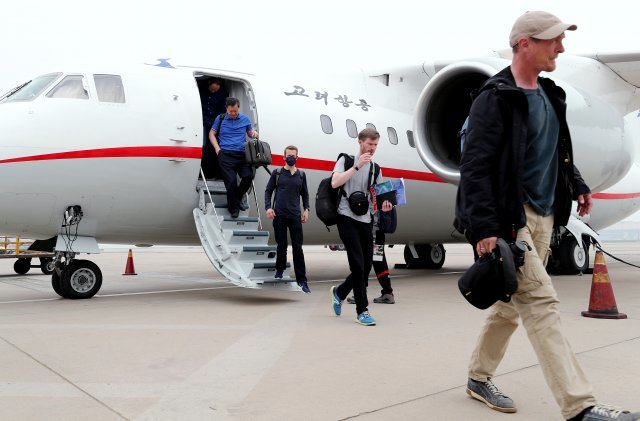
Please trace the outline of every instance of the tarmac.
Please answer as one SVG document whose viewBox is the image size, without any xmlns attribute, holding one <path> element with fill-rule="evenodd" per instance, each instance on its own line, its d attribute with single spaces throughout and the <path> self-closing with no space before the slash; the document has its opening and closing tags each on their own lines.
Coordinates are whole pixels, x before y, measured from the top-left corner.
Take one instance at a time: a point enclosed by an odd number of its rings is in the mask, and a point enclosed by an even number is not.
<svg viewBox="0 0 640 421">
<path fill-rule="evenodd" d="M 517 403 L 517 414 L 501 414 L 466 396 L 467 364 L 486 313 L 467 304 L 457 289 L 457 278 L 473 262 L 469 245 L 447 245 L 446 263 L 440 271 L 392 269 L 396 305 L 370 304 L 369 309 L 379 324 L 371 328 L 355 324 L 355 306 L 344 304 L 342 317 L 332 313 L 329 287 L 338 284 L 348 272 L 346 253 L 319 247 L 305 248 L 311 294 L 242 289 L 229 285 L 215 272 L 200 248 L 166 248 L 134 249 L 135 276 L 123 276 L 127 255 L 126 248 L 86 257 L 99 265 L 104 275 L 103 289 L 92 300 L 61 300 L 51 288 L 50 278 L 34 267 L 27 275 L 15 276 L 10 259 L 0 261 L 0 420 L 410 420 L 561 420 L 559 409 L 544 380 L 523 328 L 519 327 L 493 381 Z M 600 401 L 640 411 L 640 270 L 606 258 L 619 310 L 629 315 L 627 320 L 605 320 L 580 317 L 589 302 L 592 275 L 552 277 L 561 301 L 560 307 L 565 332 Z M 613 243 L 604 248 L 626 260 L 640 264 L 640 243 Z M 402 246 L 386 250 L 390 264 L 403 262 Z M 369 300 L 380 294 L 376 280 L 370 281 Z"/>
</svg>

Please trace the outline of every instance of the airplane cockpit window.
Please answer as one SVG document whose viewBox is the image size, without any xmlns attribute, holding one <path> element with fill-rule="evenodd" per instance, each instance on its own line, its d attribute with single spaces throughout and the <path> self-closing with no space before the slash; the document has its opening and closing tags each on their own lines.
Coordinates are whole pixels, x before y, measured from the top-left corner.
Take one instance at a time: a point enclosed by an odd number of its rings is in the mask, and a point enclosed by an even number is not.
<svg viewBox="0 0 640 421">
<path fill-rule="evenodd" d="M 414 139 L 412 131 L 408 130 L 407 132 L 407 136 L 410 147 L 415 148 L 416 148 Z"/>
<path fill-rule="evenodd" d="M 356 123 L 352 120 L 347 118 L 346 123 L 347 131 L 348 135 L 352 138 L 357 138 L 358 134 Z"/>
<path fill-rule="evenodd" d="M 321 125 L 322 129 L 325 134 L 332 134 L 333 132 L 332 121 L 330 117 L 326 115 L 321 115 L 320 118 Z"/>
<path fill-rule="evenodd" d="M 125 96 L 124 89 L 121 77 L 119 75 L 101 74 L 94 74 L 94 80 L 98 98 L 100 102 L 125 103 Z"/>
<path fill-rule="evenodd" d="M 16 87 L 0 97 L 0 103 L 4 103 L 20 101 L 29 101 L 33 100 L 38 96 L 59 77 L 62 73 L 52 73 L 43 75 Z"/>
<path fill-rule="evenodd" d="M 59 82 L 52 90 L 47 93 L 46 97 L 51 98 L 60 98 L 83 99 L 88 99 L 89 97 L 88 93 L 84 86 L 82 75 L 68 75 Z"/>
<path fill-rule="evenodd" d="M 398 140 L 397 133 L 395 129 L 391 127 L 389 127 L 388 126 L 387 131 L 389 138 L 389 140 L 391 144 L 396 145 L 398 144 Z"/>
</svg>

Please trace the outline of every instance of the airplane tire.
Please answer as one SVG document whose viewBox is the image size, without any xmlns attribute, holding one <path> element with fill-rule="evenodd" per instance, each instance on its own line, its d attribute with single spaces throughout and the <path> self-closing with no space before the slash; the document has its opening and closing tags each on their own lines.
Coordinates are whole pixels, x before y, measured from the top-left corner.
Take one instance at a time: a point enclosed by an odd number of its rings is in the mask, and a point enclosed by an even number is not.
<svg viewBox="0 0 640 421">
<path fill-rule="evenodd" d="M 415 247 L 418 256 L 416 259 L 412 254 L 409 245 L 405 245 L 404 252 L 404 258 L 407 268 L 419 268 L 424 267 L 424 263 L 422 257 L 425 253 L 424 247 L 428 245 L 421 245 L 416 244 Z"/>
<path fill-rule="evenodd" d="M 443 265 L 445 261 L 446 251 L 441 243 L 434 246 L 427 246 L 426 252 L 422 258 L 425 264 L 426 268 L 431 269 L 440 269 Z"/>
<path fill-rule="evenodd" d="M 91 261 L 78 259 L 72 261 L 63 272 L 61 279 L 62 292 L 66 298 L 75 299 L 85 299 L 93 297 L 100 289 L 102 282 L 102 274 L 98 266 Z"/>
<path fill-rule="evenodd" d="M 18 274 L 25 274 L 30 271 L 31 265 L 31 259 L 29 258 L 19 258 L 15 261 L 14 266 L 14 271 Z"/>
<path fill-rule="evenodd" d="M 559 256 L 559 272 L 563 274 L 574 275 L 587 270 L 589 265 L 589 255 L 588 250 L 583 241 L 583 249 L 579 248 L 576 238 L 571 236 L 563 239 L 560 244 L 558 252 Z"/>
<path fill-rule="evenodd" d="M 49 258 L 40 258 L 40 266 L 41 270 L 45 275 L 49 275 L 53 273 L 54 271 L 54 264 L 53 259 Z"/>
<path fill-rule="evenodd" d="M 53 270 L 51 279 L 52 287 L 57 294 L 62 298 L 66 298 L 66 296 L 65 296 L 62 288 L 61 279 L 57 272 Z"/>
</svg>

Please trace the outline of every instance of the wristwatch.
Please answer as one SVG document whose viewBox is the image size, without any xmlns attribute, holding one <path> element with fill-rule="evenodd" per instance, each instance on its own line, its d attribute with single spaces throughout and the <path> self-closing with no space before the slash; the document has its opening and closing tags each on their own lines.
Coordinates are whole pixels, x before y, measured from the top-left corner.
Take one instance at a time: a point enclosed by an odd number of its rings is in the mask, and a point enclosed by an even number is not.
<svg viewBox="0 0 640 421">
<path fill-rule="evenodd" d="M 355 165 L 351 168 L 353 168 L 357 171 L 359 171 L 359 167 L 358 169 L 357 165 Z"/>
</svg>

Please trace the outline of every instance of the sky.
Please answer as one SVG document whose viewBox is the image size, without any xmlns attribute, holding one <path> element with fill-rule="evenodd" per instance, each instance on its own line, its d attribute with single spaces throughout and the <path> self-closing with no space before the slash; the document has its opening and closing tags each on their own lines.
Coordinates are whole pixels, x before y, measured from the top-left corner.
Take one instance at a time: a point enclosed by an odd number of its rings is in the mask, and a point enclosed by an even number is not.
<svg viewBox="0 0 640 421">
<path fill-rule="evenodd" d="M 342 0 L 313 1 L 267 0 L 182 0 L 170 2 L 143 0 L 112 0 L 106 3 L 81 0 L 25 0 L 3 2 L 0 29 L 0 94 L 40 74 L 56 71 L 66 64 L 94 62 L 152 63 L 158 58 L 173 58 L 180 64 L 195 65 L 210 63 L 212 58 L 221 57 L 288 68 L 317 69 L 321 68 L 338 69 L 343 65 L 380 68 L 428 61 L 472 58 L 508 47 L 508 36 L 514 20 L 527 10 L 545 10 L 553 13 L 566 22 L 578 24 L 578 31 L 568 32 L 564 43 L 567 53 L 628 52 L 640 50 L 639 3 L 628 1 L 587 2 L 578 0 L 496 0 L 492 1 Z"/>
<path fill-rule="evenodd" d="M 587 2 L 575 0 L 521 0 L 420 2 L 415 0 L 330 0 L 326 1 L 186 0 L 171 2 L 137 0 L 98 2 L 74 0 L 3 2 L 0 30 L 0 92 L 4 92 L 33 76 L 56 70 L 58 65 L 93 60 L 144 62 L 157 58 L 178 57 L 197 66 L 199 59 L 223 55 L 251 62 L 317 67 L 338 67 L 344 64 L 380 67 L 442 59 L 469 58 L 508 47 L 508 35 L 513 21 L 526 10 L 548 10 L 566 22 L 578 24 L 578 31 L 567 34 L 566 51 L 575 53 L 632 51 L 639 49 L 640 30 L 637 21 L 640 4 L 628 1 Z"/>
</svg>

